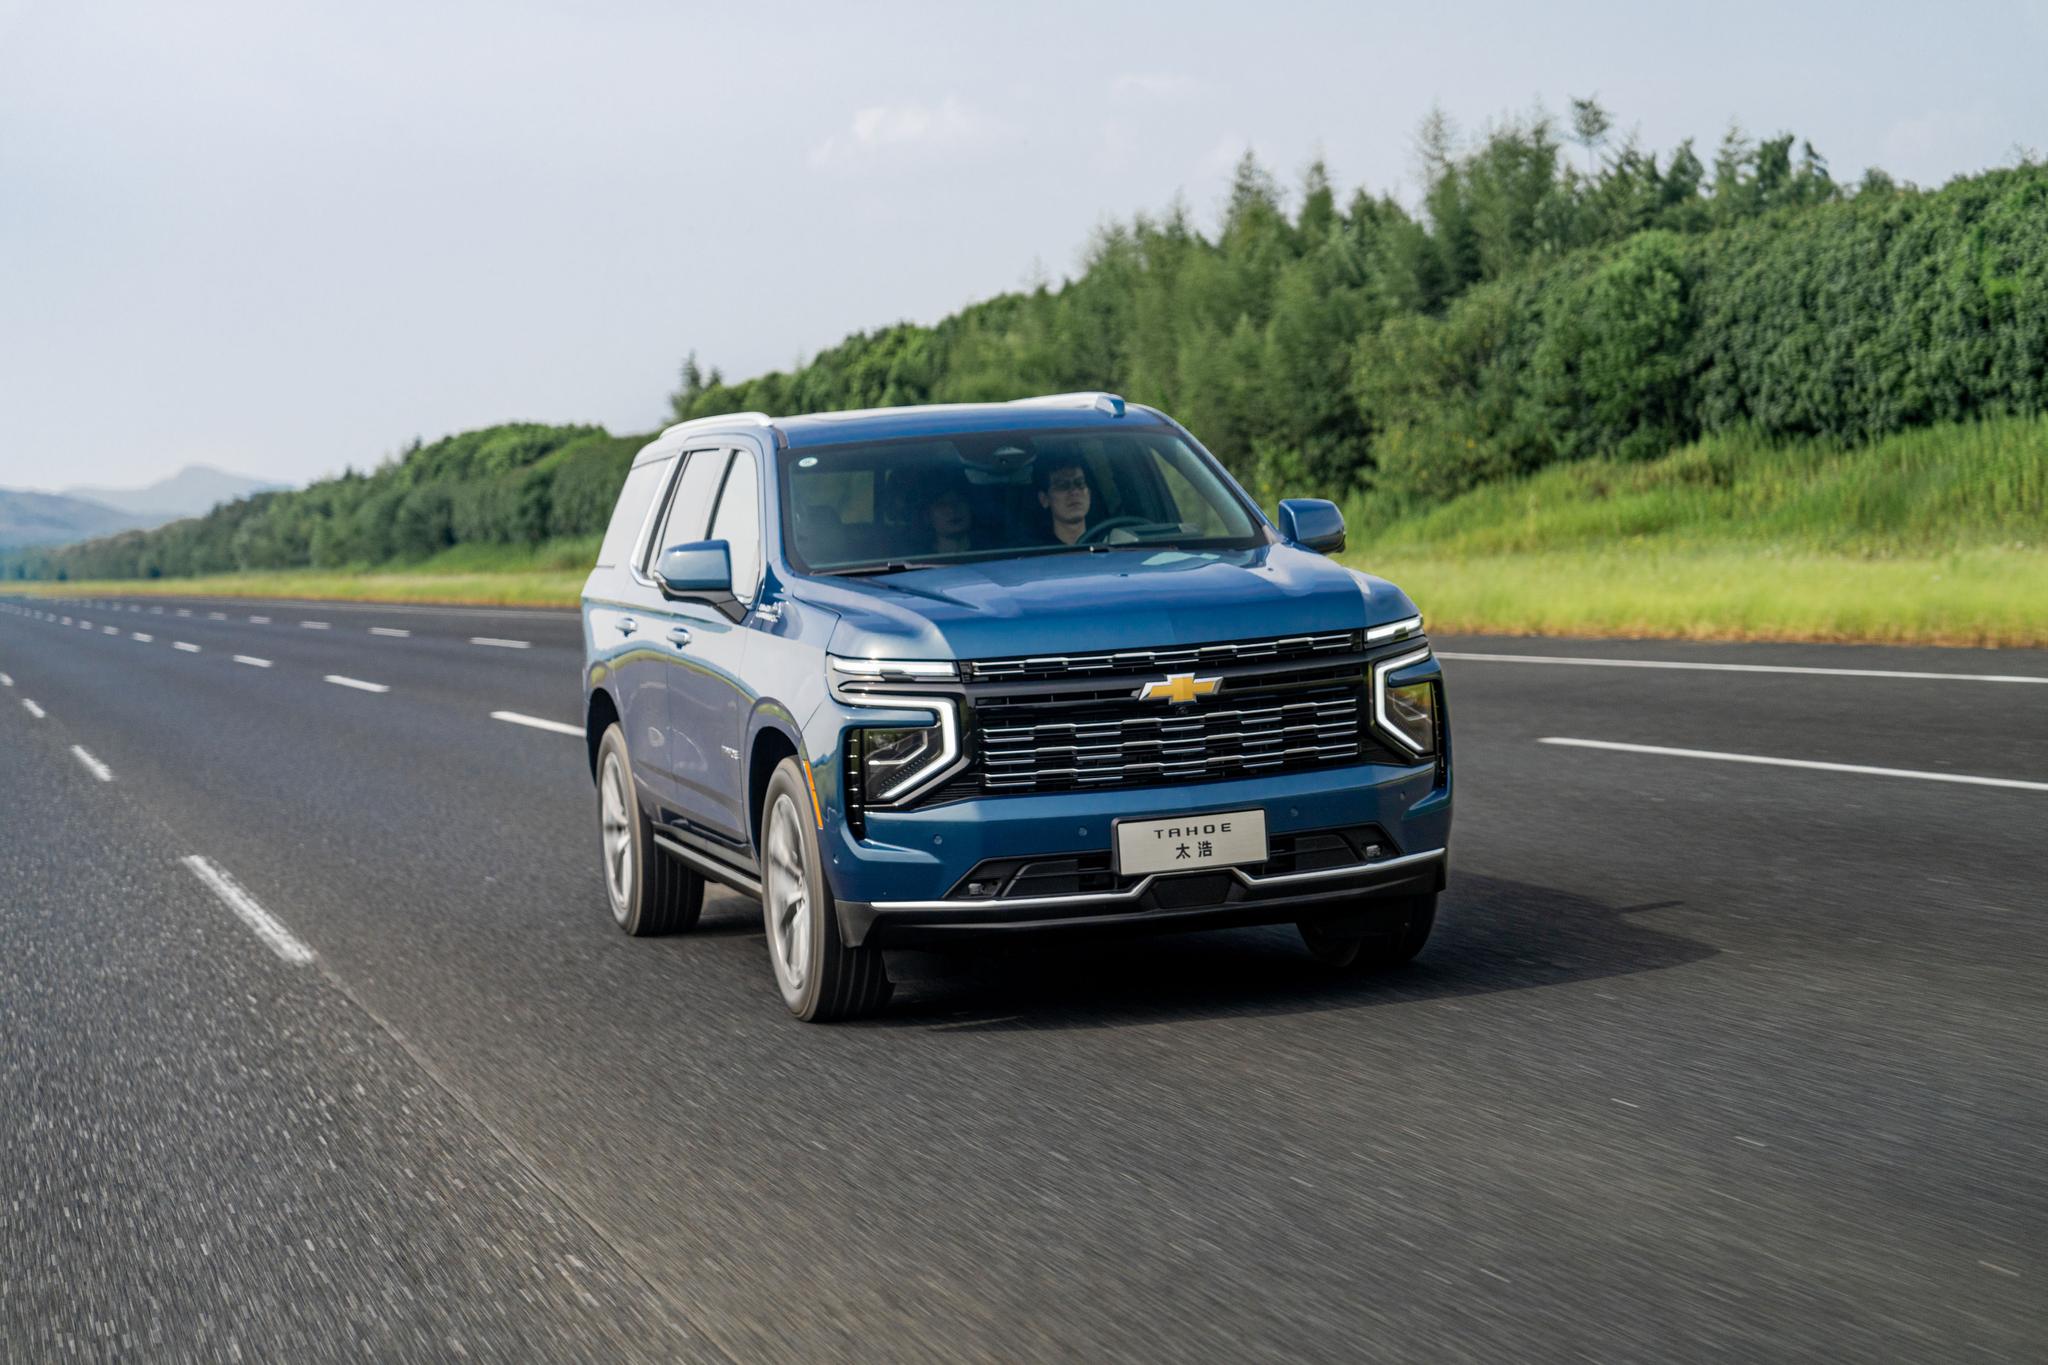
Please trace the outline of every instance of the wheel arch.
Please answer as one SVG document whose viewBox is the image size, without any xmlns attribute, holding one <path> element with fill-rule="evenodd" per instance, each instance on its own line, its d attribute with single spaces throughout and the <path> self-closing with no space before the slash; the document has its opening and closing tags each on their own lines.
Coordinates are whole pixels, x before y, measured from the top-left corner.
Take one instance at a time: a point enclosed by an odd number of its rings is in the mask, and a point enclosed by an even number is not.
<svg viewBox="0 0 2048 1365">
<path fill-rule="evenodd" d="M 811 781 L 800 738 L 784 713 L 773 711 L 759 717 L 750 745 L 746 772 L 748 800 L 746 812 L 747 828 L 751 844 L 758 858 L 761 844 L 761 811 L 770 779 L 784 758 L 795 757 L 806 767 L 806 784 Z"/>
<path fill-rule="evenodd" d="M 586 737 L 588 765 L 594 781 L 597 774 L 598 753 L 604 733 L 612 725 L 620 722 L 620 713 L 616 703 L 604 687 L 592 689 L 586 705 Z"/>
</svg>

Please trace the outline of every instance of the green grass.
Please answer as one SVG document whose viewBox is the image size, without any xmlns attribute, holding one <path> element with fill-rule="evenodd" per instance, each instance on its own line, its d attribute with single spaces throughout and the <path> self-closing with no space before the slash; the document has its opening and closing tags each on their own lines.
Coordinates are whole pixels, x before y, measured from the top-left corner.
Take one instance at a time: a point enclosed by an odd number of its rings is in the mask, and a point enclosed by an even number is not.
<svg viewBox="0 0 2048 1365">
<path fill-rule="evenodd" d="M 1343 560 L 1402 583 L 1440 630 L 1497 633 L 1853 641 L 1994 646 L 2048 646 L 2048 417 L 1928 428 L 1849 450 L 1821 444 L 1782 446 L 1736 436 L 1710 438 L 1650 462 L 1585 461 L 1479 489 L 1444 505 L 1409 509 L 1362 497 L 1346 507 L 1353 545 Z M 465 545 L 403 568 L 260 573 L 150 582 L 24 584 L 28 591 L 284 597 L 535 605 L 573 605 L 597 546 L 592 538 L 530 547 Z"/>
<path fill-rule="evenodd" d="M 1346 512 L 1354 537 L 1345 561 L 1402 583 L 1438 628 L 1463 631 L 1738 639 L 1835 640 L 2014 646 L 2048 646 L 2048 418 L 1926 428 L 1847 450 L 1819 443 L 1777 446 L 1737 436 L 1712 437 L 1652 462 L 1585 461 L 1482 488 L 1439 506 L 1411 510 L 1356 498 Z"/>
</svg>

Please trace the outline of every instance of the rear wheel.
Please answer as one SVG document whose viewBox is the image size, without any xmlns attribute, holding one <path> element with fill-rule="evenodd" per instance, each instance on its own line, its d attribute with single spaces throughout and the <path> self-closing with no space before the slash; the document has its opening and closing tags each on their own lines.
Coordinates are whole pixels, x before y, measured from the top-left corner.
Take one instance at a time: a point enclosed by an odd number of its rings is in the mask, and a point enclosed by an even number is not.
<svg viewBox="0 0 2048 1365">
<path fill-rule="evenodd" d="M 1373 901 L 1370 917 L 1361 922 L 1347 917 L 1333 921 L 1303 920 L 1297 925 L 1308 950 L 1318 961 L 1337 969 L 1371 971 L 1392 969 L 1410 962 L 1427 942 L 1433 928 L 1437 897 L 1435 892 Z"/>
<path fill-rule="evenodd" d="M 704 887 L 703 878 L 653 843 L 652 825 L 640 807 L 633 787 L 630 762 L 620 727 L 610 726 L 601 740 L 598 759 L 598 799 L 602 857 L 608 898 L 615 923 L 630 936 L 648 936 L 692 929 L 701 915 Z"/>
<path fill-rule="evenodd" d="M 879 947 L 849 948 L 840 937 L 835 904 L 822 870 L 822 857 L 807 786 L 798 758 L 790 757 L 780 764 L 769 781 L 760 818 L 764 924 L 774 976 L 787 1006 L 801 1020 L 821 1022 L 861 1017 L 882 1009 L 892 990 Z"/>
</svg>

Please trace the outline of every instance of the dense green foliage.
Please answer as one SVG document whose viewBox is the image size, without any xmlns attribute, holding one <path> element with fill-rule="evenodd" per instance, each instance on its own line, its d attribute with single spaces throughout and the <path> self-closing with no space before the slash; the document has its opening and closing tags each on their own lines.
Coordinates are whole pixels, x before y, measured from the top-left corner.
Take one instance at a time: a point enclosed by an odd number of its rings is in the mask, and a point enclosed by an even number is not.
<svg viewBox="0 0 2048 1365">
<path fill-rule="evenodd" d="M 1515 119 L 1465 146 L 1438 114 L 1421 128 L 1421 211 L 1359 190 L 1342 204 L 1320 165 L 1291 197 L 1247 156 L 1214 237 L 1198 232 L 1184 208 L 1099 231 L 1074 280 L 973 305 L 931 327 L 903 324 L 849 338 L 796 369 L 733 383 L 689 360 L 670 406 L 679 419 L 744 409 L 783 413 L 1108 388 L 1175 413 L 1259 493 L 1370 494 L 1378 507 L 1419 508 L 1563 461 L 1653 459 L 1708 434 L 1736 432 L 1771 443 L 1856 442 L 1931 423 L 2048 411 L 2048 168 L 2026 165 L 1919 192 L 1871 171 L 1853 192 L 1836 183 L 1816 152 L 1786 136 L 1755 144 L 1731 131 L 1708 166 L 1687 142 L 1663 157 L 1606 140 L 1611 117 L 1589 101 L 1574 101 L 1571 138 L 1585 150 L 1582 172 L 1549 117 Z M 506 426 L 447 438 L 375 471 L 242 501 L 194 521 L 53 552 L 21 570 L 77 578 L 418 562 L 456 545 L 536 546 L 598 532 L 636 441 L 585 428 Z"/>
</svg>

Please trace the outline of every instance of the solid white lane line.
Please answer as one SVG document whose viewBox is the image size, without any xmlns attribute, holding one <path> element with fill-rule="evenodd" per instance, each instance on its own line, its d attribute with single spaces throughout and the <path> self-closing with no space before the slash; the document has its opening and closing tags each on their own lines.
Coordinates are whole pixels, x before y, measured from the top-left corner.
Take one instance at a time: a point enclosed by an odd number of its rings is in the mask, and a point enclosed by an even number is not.
<svg viewBox="0 0 2048 1365">
<path fill-rule="evenodd" d="M 474 645 L 522 650 L 530 648 L 530 642 L 521 640 L 485 637 L 471 637 L 469 642 Z"/>
<path fill-rule="evenodd" d="M 321 621 L 302 620 L 298 624 L 303 628 L 317 630 L 326 630 L 330 628 L 329 622 Z"/>
<path fill-rule="evenodd" d="M 114 779 L 111 771 L 106 765 L 81 746 L 73 744 L 71 751 L 81 764 L 96 778 L 102 782 L 110 782 Z"/>
<path fill-rule="evenodd" d="M 585 731 L 578 726 L 507 711 L 495 711 L 489 714 L 492 719 L 559 734 L 582 737 Z"/>
<path fill-rule="evenodd" d="M 233 661 L 240 664 L 266 669 L 273 666 L 270 660 L 244 655 L 234 655 Z"/>
<path fill-rule="evenodd" d="M 1562 737 L 1546 737 L 1537 741 L 1541 744 L 1621 752 L 1855 774 L 1915 779 L 1957 784 L 2048 792 L 2048 782 L 2044 782 L 1774 757 Z"/>
<path fill-rule="evenodd" d="M 250 623 L 257 624 L 270 624 L 271 617 L 260 615 L 252 615 L 248 618 Z"/>
<path fill-rule="evenodd" d="M 2048 676 L 1967 674 L 1940 672 L 1839 668 L 1804 666 L 1639 660 L 1632 659 L 1438 651 L 1437 658 L 1459 661 L 1524 663 L 1555 665 L 1846 677 L 2048 685 Z"/>
<path fill-rule="evenodd" d="M 189 855 L 181 860 L 227 907 L 251 929 L 284 961 L 297 965 L 309 964 L 314 958 L 313 951 L 270 914 L 225 871 L 203 856 Z"/>
<path fill-rule="evenodd" d="M 174 642 L 174 648 L 179 651 L 194 653 L 201 652 L 201 647 L 195 644 L 180 641 Z"/>
<path fill-rule="evenodd" d="M 152 635 L 140 632 L 133 632 L 132 637 L 135 641 L 145 643 L 152 643 L 154 638 Z"/>
<path fill-rule="evenodd" d="M 373 693 L 386 693 L 390 688 L 386 685 L 359 680 L 340 675 L 326 675 L 324 680 L 329 683 Z"/>
<path fill-rule="evenodd" d="M 41 719 L 45 717 L 46 713 L 33 699 L 23 698 L 22 705 L 35 719 Z"/>
<path fill-rule="evenodd" d="M 406 629 L 379 627 L 370 627 L 367 632 L 374 635 L 397 638 L 409 638 L 413 632 Z"/>
</svg>

